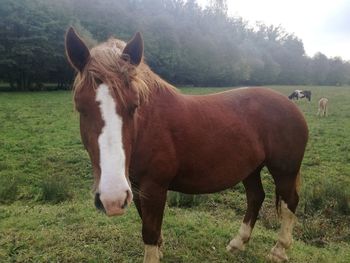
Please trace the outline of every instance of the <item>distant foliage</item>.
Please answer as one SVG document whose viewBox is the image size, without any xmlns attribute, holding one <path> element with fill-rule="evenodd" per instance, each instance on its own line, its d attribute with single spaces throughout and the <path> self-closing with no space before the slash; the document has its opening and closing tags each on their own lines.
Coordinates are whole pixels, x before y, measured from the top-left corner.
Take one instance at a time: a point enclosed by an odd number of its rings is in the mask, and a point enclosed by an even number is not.
<svg viewBox="0 0 350 263">
<path fill-rule="evenodd" d="M 64 33 L 69 23 L 69 19 L 67 15 L 53 6 L 46 4 L 46 1 L 32 0 L 20 0 L 16 1 L 6 0 L 0 0 L 0 14 L 1 18 L 0 23 L 0 80 L 8 82 L 13 89 L 20 90 L 39 90 L 43 89 L 42 82 L 55 82 L 61 89 L 65 86 L 64 84 L 71 80 L 73 75 L 66 61 L 64 53 L 64 43 L 63 39 Z"/>
<path fill-rule="evenodd" d="M 164 78 L 175 84 L 203 86 L 261 85 L 266 84 L 298 84 L 341 85 L 350 83 L 350 63 L 338 58 L 328 58 L 320 52 L 311 58 L 306 56 L 302 40 L 279 27 L 258 23 L 254 29 L 248 26 L 246 21 L 241 18 L 228 17 L 226 0 L 212 0 L 207 8 L 203 9 L 193 0 L 93 0 L 0 0 L 0 81 L 8 82 L 13 90 L 40 90 L 45 88 L 44 82 L 58 83 L 57 88 L 67 88 L 72 81 L 73 73 L 66 61 L 64 51 L 64 34 L 69 25 L 74 25 L 89 43 L 105 40 L 112 36 L 127 40 L 137 31 L 141 31 L 145 39 L 145 53 L 148 64 Z"/>
</svg>

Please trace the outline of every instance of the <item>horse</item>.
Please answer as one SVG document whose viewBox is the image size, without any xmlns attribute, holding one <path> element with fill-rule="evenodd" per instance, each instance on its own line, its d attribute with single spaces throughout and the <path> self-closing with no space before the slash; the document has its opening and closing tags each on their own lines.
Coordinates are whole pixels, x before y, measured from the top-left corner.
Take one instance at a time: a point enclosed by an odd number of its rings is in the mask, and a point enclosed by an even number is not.
<svg viewBox="0 0 350 263">
<path fill-rule="evenodd" d="M 231 187 L 242 181 L 246 191 L 247 209 L 238 233 L 228 244 L 227 251 L 242 251 L 249 240 L 265 195 L 261 180 L 260 173 L 265 165 L 275 181 L 276 205 L 281 221 L 281 227 L 276 244 L 270 251 L 270 258 L 275 261 L 288 260 L 286 251 L 292 243 L 292 233 L 299 197 L 298 192 L 300 177 L 300 168 L 308 138 L 308 129 L 303 115 L 295 105 L 282 95 L 275 91 L 262 88 L 242 88 L 210 95 L 185 95 L 154 73 L 146 64 L 143 57 L 144 45 L 142 36 L 138 31 L 128 43 L 115 39 L 111 39 L 89 50 L 84 42 L 73 28 L 68 28 L 65 40 L 66 53 L 69 63 L 77 72 L 74 84 L 74 96 L 75 108 L 79 113 L 81 138 L 91 160 L 94 178 L 95 205 L 109 216 L 122 215 L 133 200 L 142 222 L 142 237 L 144 244 L 144 263 L 158 263 L 162 255 L 160 248 L 162 244 L 161 228 L 168 190 L 191 194 L 214 193 Z M 286 117 L 291 121 L 285 122 Z"/>
<path fill-rule="evenodd" d="M 328 99 L 326 98 L 321 98 L 318 103 L 319 107 L 318 108 L 317 116 L 326 117 L 327 117 L 328 113 Z"/>
<path fill-rule="evenodd" d="M 295 90 L 287 97 L 291 100 L 295 100 L 293 99 L 299 100 L 297 99 L 307 98 L 309 102 L 310 100 L 311 102 L 311 91 L 305 90 Z"/>
</svg>

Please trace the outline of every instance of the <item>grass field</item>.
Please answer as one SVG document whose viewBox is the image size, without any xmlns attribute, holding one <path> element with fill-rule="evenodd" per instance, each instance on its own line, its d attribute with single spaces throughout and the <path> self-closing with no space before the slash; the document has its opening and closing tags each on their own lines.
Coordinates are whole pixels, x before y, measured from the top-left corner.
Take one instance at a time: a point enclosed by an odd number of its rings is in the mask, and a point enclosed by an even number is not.
<svg viewBox="0 0 350 263">
<path fill-rule="evenodd" d="M 91 193 L 92 180 L 90 162 L 80 142 L 77 113 L 73 109 L 72 92 L 52 92 L 24 93 L 0 93 L 0 262 L 142 262 L 143 246 L 141 235 L 141 222 L 133 205 L 123 217 L 109 218 L 95 210 Z M 289 252 L 290 262 L 350 262 L 350 87 L 307 87 L 314 94 L 311 103 L 303 100 L 295 102 L 304 113 L 309 126 L 310 137 L 302 169 L 303 184 L 300 205 L 297 212 L 299 219 L 294 232 L 294 245 Z M 263 177 L 266 199 L 251 239 L 246 251 L 233 255 L 226 252 L 225 248 L 232 236 L 236 234 L 245 211 L 245 195 L 241 184 L 222 193 L 204 196 L 198 205 L 187 208 L 167 205 L 163 225 L 163 232 L 165 237 L 164 258 L 162 262 L 266 262 L 266 256 L 276 240 L 278 225 L 274 211 L 274 190 L 271 179 L 265 169 Z M 323 119 L 316 116 L 318 99 L 323 96 L 329 98 L 329 116 Z M 209 88 L 185 88 L 182 92 L 195 94 L 215 92 L 223 89 Z M 284 86 L 272 87 L 286 95 L 298 87 Z"/>
</svg>

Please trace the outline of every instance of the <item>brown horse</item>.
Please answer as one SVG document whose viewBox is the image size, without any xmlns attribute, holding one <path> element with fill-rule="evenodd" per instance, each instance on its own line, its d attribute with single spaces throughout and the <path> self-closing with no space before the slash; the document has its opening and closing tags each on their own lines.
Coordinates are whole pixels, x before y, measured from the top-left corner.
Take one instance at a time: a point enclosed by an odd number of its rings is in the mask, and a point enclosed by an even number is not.
<svg viewBox="0 0 350 263">
<path fill-rule="evenodd" d="M 230 242 L 226 248 L 231 251 L 243 250 L 249 239 L 265 195 L 261 181 L 260 170 L 266 165 L 274 180 L 276 188 L 276 204 L 281 216 L 281 228 L 276 245 L 272 248 L 270 256 L 273 260 L 280 261 L 287 259 L 286 250 L 292 243 L 292 229 L 295 218 L 294 214 L 298 203 L 298 191 L 299 172 L 308 137 L 308 129 L 303 116 L 295 105 L 282 95 L 271 90 L 260 88 L 243 88 L 211 95 L 199 96 L 184 95 L 152 72 L 143 61 L 143 40 L 139 32 L 126 44 L 120 40 L 112 39 L 90 50 L 71 27 L 66 34 L 66 53 L 71 64 L 78 72 L 74 85 L 75 89 L 74 96 L 76 107 L 80 114 L 80 128 L 82 140 L 91 158 L 95 181 L 95 205 L 110 215 L 122 215 L 127 206 L 133 199 L 142 221 L 142 235 L 145 246 L 144 262 L 159 262 L 161 255 L 159 248 L 162 242 L 161 227 L 168 189 L 190 194 L 211 193 L 231 187 L 242 181 L 246 190 L 247 202 L 247 210 L 238 234 Z"/>
</svg>

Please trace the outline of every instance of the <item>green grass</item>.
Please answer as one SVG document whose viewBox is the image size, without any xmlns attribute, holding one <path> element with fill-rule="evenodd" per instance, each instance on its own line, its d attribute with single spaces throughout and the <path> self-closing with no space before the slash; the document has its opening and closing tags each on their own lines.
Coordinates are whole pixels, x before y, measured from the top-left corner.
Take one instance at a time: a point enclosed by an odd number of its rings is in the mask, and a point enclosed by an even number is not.
<svg viewBox="0 0 350 263">
<path fill-rule="evenodd" d="M 86 154 L 80 142 L 78 122 L 78 117 L 73 108 L 72 103 L 71 92 L 43 92 L 41 93 L 0 93 L 0 118 L 2 121 L 0 128 L 1 137 L 0 142 L 0 178 L 14 178 L 18 181 L 19 193 L 18 199 L 30 200 L 38 198 L 42 198 L 42 192 L 44 187 L 43 182 L 45 178 L 66 178 L 67 184 L 71 184 L 76 189 L 80 188 L 86 189 L 86 180 L 90 179 L 90 165 Z"/>
<path fill-rule="evenodd" d="M 80 142 L 78 117 L 73 108 L 71 92 L 39 92 L 35 93 L 0 93 L 0 262 L 142 262 L 143 250 L 141 235 L 141 222 L 133 205 L 123 217 L 109 218 L 94 209 L 90 191 L 92 184 L 91 167 L 87 155 Z M 313 96 L 312 102 L 302 101 L 295 102 L 305 114 L 310 129 L 310 137 L 302 169 L 303 190 L 298 213 L 299 220 L 295 229 L 293 247 L 289 252 L 290 262 L 350 262 L 350 222 L 348 212 L 350 187 L 350 87 L 305 87 L 312 90 Z M 264 169 L 263 180 L 267 197 L 249 245 L 245 252 L 232 255 L 226 252 L 225 248 L 231 237 L 237 232 L 245 210 L 245 194 L 241 184 L 220 194 L 208 195 L 198 204 L 190 208 L 166 207 L 163 227 L 165 242 L 163 262 L 266 262 L 266 256 L 275 242 L 278 226 L 274 211 L 274 191 L 271 178 Z M 317 118 L 317 100 L 323 96 L 329 98 L 329 118 Z M 225 90 L 214 88 L 185 88 L 182 92 L 196 94 Z M 274 86 L 273 88 L 287 95 L 294 89 L 303 87 Z M 58 194 L 52 197 L 48 193 Z"/>
</svg>

